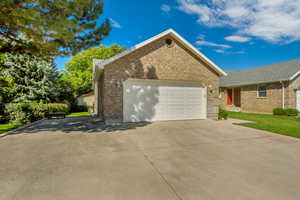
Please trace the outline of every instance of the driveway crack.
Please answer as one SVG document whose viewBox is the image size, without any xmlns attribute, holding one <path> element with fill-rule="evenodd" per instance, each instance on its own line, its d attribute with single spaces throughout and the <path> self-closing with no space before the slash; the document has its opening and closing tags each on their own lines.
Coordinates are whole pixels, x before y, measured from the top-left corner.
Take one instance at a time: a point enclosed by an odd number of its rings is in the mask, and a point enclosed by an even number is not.
<svg viewBox="0 0 300 200">
<path fill-rule="evenodd" d="M 168 186 L 173 192 L 177 198 L 179 200 L 183 200 L 183 198 L 177 193 L 175 189 L 172 185 L 172 184 L 167 181 L 167 180 L 159 170 L 149 158 L 142 150 L 140 150 L 145 158 L 150 164 L 152 167 L 156 172 Z"/>
</svg>

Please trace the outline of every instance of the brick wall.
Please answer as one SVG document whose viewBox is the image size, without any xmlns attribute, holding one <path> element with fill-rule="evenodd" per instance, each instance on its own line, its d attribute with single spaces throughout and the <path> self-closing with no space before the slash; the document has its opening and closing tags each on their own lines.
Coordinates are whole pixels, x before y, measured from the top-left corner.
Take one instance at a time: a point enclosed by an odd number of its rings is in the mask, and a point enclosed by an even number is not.
<svg viewBox="0 0 300 200">
<path fill-rule="evenodd" d="M 282 105 L 281 84 L 279 83 L 273 83 L 271 84 L 267 84 L 267 97 L 262 97 L 262 98 L 257 96 L 257 85 L 245 86 L 241 88 L 241 107 L 242 111 L 255 112 L 272 113 L 273 109 L 277 107 L 281 107 Z"/>
<path fill-rule="evenodd" d="M 246 112 L 267 113 L 272 113 L 273 109 L 278 107 L 282 107 L 282 87 L 281 83 L 277 82 L 279 83 L 273 83 L 265 84 L 267 87 L 267 97 L 258 97 L 257 94 L 257 89 L 258 85 L 241 86 L 241 110 Z M 227 89 L 225 88 L 221 90 L 221 105 L 223 106 L 227 105 Z M 285 101 L 286 103 L 287 101 L 287 97 Z M 286 89 L 286 93 L 287 95 L 287 91 Z"/>
<path fill-rule="evenodd" d="M 180 43 L 173 39 L 173 45 L 169 46 L 165 44 L 165 39 L 170 38 L 170 36 L 166 36 L 152 43 L 107 65 L 104 70 L 103 112 L 105 120 L 123 120 L 123 89 L 122 83 L 129 78 L 143 79 L 166 80 L 192 81 L 199 82 L 208 88 L 208 117 L 212 118 L 216 118 L 217 116 L 219 101 L 218 97 L 219 83 L 219 77 L 215 71 L 214 71 L 202 61 L 197 58 L 190 52 L 186 49 Z"/>
<path fill-rule="evenodd" d="M 257 98 L 257 85 L 245 86 L 241 86 L 241 105 L 242 111 L 253 112 L 272 113 L 272 110 L 277 107 L 282 107 L 282 85 L 279 81 L 278 83 L 267 84 L 268 88 L 267 94 L 267 98 Z M 285 90 L 285 108 L 296 108 L 296 90 L 300 88 L 300 76 L 290 82 L 284 82 Z M 224 107 L 227 105 L 227 88 L 220 88 L 220 105 Z"/>
<path fill-rule="evenodd" d="M 296 108 L 296 90 L 299 89 L 300 89 L 300 74 L 297 78 L 290 82 L 286 91 L 286 107 L 289 108 Z"/>
</svg>

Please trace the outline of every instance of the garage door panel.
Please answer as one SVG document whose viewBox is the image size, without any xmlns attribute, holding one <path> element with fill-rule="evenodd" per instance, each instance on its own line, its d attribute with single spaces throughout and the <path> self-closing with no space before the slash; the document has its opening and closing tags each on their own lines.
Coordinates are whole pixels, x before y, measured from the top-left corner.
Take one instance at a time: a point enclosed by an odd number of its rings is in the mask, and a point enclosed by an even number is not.
<svg viewBox="0 0 300 200">
<path fill-rule="evenodd" d="M 179 86 L 178 82 L 175 84 L 158 81 L 129 81 L 124 83 L 124 106 L 123 110 L 124 114 L 124 121 L 128 122 L 147 121 L 170 120 L 198 119 L 202 119 L 206 118 L 206 89 L 201 87 L 189 86 L 183 84 Z"/>
</svg>

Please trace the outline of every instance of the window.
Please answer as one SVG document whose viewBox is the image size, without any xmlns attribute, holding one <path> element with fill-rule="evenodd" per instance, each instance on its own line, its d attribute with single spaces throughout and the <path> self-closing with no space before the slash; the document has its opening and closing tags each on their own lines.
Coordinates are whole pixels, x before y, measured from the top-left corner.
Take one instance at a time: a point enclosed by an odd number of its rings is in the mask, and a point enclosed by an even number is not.
<svg viewBox="0 0 300 200">
<path fill-rule="evenodd" d="M 258 86 L 258 97 L 267 97 L 267 86 Z"/>
</svg>

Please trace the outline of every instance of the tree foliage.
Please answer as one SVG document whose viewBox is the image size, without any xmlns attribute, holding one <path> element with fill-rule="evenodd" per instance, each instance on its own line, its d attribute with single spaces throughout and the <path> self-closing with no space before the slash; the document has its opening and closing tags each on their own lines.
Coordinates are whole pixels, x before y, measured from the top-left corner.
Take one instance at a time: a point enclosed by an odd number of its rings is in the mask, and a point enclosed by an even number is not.
<svg viewBox="0 0 300 200">
<path fill-rule="evenodd" d="M 4 65 L 6 66 L 3 73 L 5 79 L 8 83 L 9 92 L 12 97 L 12 102 L 31 102 L 35 101 L 42 102 L 49 102 L 58 95 L 58 91 L 55 85 L 56 82 L 59 77 L 59 75 L 55 68 L 51 59 L 47 60 L 46 59 L 26 54 L 5 54 L 6 57 Z"/>
<path fill-rule="evenodd" d="M 114 44 L 110 46 L 104 46 L 102 45 L 98 47 L 88 49 L 72 57 L 70 61 L 66 65 L 66 70 L 63 76 L 63 80 L 64 80 L 70 84 L 74 90 L 76 96 L 86 93 L 92 90 L 92 85 L 93 59 L 107 59 L 111 57 L 124 51 L 127 48 L 121 46 Z"/>
<path fill-rule="evenodd" d="M 1 40 L 6 40 L 8 45 L 16 43 L 21 44 L 22 47 L 26 47 L 28 51 L 44 52 L 58 54 L 74 54 L 82 50 L 99 44 L 109 33 L 111 29 L 110 23 L 108 19 L 104 20 L 103 23 L 99 23 L 99 18 L 103 13 L 103 7 L 104 5 L 102 0 L 18 0 L 2 0 L 0 3 L 0 36 Z M 32 42 L 30 43 L 23 42 L 28 40 Z"/>
</svg>

